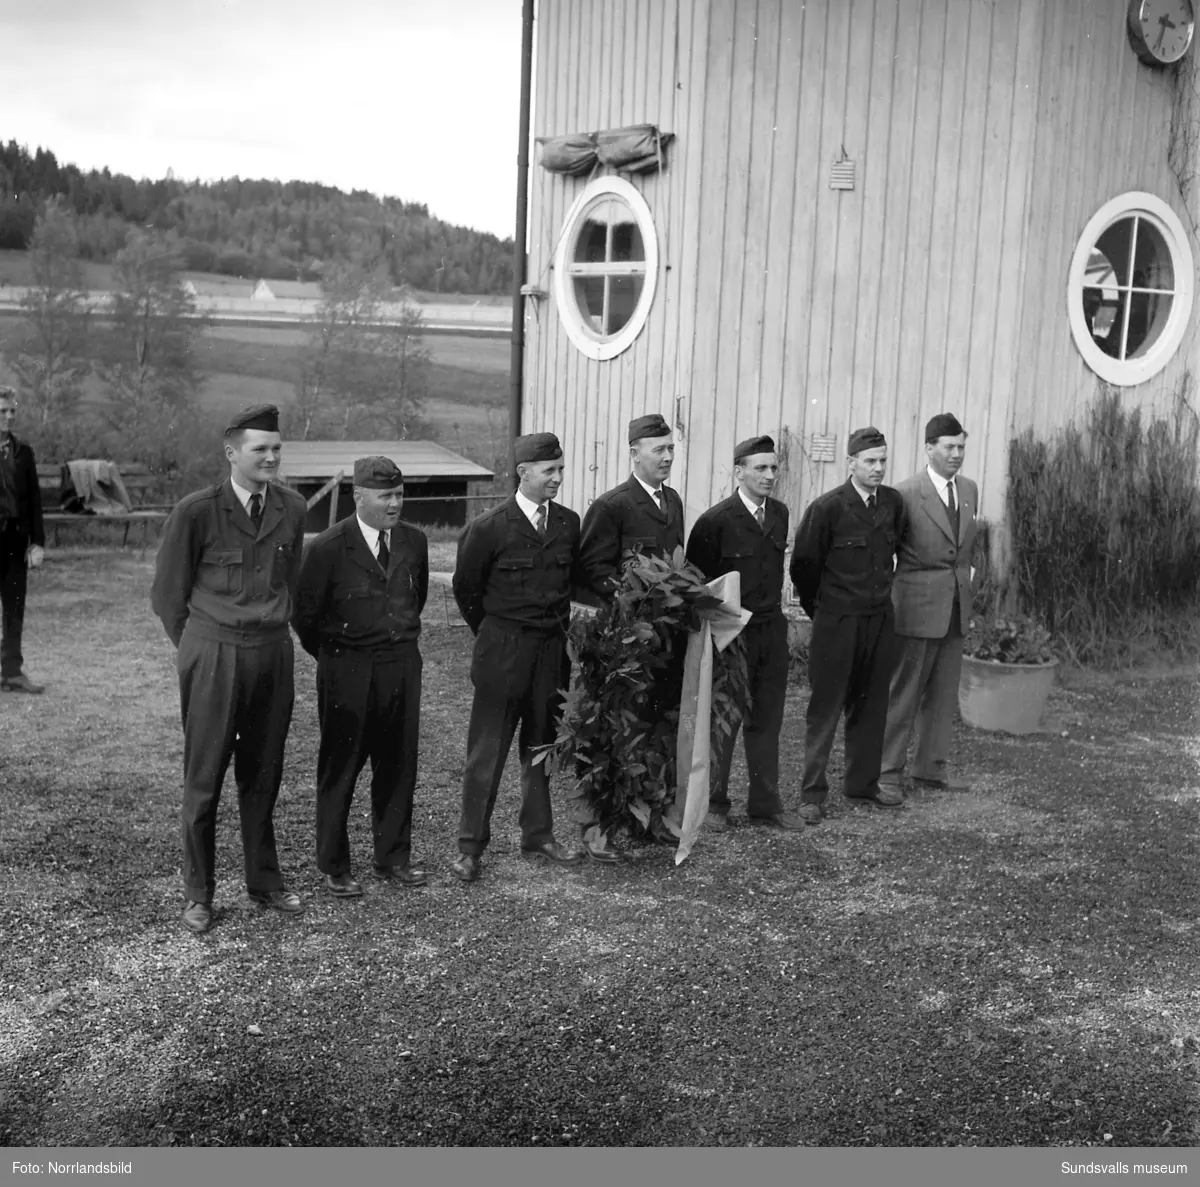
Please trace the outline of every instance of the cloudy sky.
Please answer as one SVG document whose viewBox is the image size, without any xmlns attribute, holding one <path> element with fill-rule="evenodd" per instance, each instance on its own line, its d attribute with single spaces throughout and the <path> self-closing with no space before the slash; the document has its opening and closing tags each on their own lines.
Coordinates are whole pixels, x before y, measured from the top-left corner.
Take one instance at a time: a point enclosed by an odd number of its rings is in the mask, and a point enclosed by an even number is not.
<svg viewBox="0 0 1200 1187">
<path fill-rule="evenodd" d="M 156 178 L 172 169 L 177 177 L 211 179 L 231 176 L 310 180 L 425 202 L 438 217 L 508 236 L 513 231 L 519 90 L 521 1 L 510 0 L 0 0 L 0 43 L 4 49 L 0 139 L 53 149 L 60 162 Z"/>
</svg>

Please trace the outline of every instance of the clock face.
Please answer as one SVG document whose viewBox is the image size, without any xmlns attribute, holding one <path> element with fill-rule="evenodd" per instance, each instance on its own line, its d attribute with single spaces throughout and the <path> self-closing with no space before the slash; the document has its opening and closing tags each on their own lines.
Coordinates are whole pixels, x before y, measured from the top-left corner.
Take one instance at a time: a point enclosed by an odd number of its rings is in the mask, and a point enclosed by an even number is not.
<svg viewBox="0 0 1200 1187">
<path fill-rule="evenodd" d="M 1194 9 L 1191 0 L 1132 0 L 1129 11 L 1129 29 L 1135 50 L 1143 61 L 1154 64 L 1169 64 L 1179 61 L 1187 52 L 1191 44 L 1195 25 Z"/>
</svg>

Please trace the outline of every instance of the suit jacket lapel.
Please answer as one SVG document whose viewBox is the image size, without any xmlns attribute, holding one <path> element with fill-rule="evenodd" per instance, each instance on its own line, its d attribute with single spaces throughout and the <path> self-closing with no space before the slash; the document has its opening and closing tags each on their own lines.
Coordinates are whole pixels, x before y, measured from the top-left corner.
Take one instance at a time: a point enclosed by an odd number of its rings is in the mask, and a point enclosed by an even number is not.
<svg viewBox="0 0 1200 1187">
<path fill-rule="evenodd" d="M 958 544 L 961 546 L 964 542 L 974 516 L 974 500 L 964 494 L 964 487 L 956 480 L 955 485 L 959 500 L 958 504 L 959 520 Z"/>
<path fill-rule="evenodd" d="M 933 483 L 926 469 L 921 475 L 920 482 L 923 508 L 926 513 L 937 525 L 952 543 L 957 544 L 950 520 L 949 511 Z M 960 507 L 960 537 L 962 528 L 962 511 Z"/>
<path fill-rule="evenodd" d="M 509 501 L 508 516 L 511 522 L 515 523 L 519 531 L 526 535 L 539 544 L 544 543 L 544 539 L 537 531 L 518 503 L 514 494 Z M 547 513 L 549 523 L 549 509 Z"/>
</svg>

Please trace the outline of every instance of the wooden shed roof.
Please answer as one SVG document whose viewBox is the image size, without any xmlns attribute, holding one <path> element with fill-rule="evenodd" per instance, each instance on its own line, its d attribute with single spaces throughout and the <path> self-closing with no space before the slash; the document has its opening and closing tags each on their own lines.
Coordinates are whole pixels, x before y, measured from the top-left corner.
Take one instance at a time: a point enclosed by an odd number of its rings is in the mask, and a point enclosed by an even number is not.
<svg viewBox="0 0 1200 1187">
<path fill-rule="evenodd" d="M 317 480 L 326 481 L 341 469 L 347 481 L 352 477 L 354 462 L 359 457 L 378 455 L 390 457 L 401 470 L 405 479 L 419 481 L 443 478 L 458 478 L 476 481 L 486 481 L 495 477 L 492 472 L 435 442 L 412 440 L 399 441 L 310 441 L 284 442 L 280 472 L 283 479 L 293 481 Z"/>
</svg>

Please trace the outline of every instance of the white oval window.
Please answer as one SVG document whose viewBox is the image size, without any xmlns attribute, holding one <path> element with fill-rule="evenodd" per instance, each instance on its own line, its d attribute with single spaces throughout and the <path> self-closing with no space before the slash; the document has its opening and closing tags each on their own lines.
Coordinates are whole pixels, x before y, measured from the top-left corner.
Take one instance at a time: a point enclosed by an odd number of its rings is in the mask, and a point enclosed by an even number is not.
<svg viewBox="0 0 1200 1187">
<path fill-rule="evenodd" d="M 658 260 L 657 241 L 649 205 L 634 186 L 622 178 L 602 177 L 585 186 L 566 216 L 555 257 L 555 293 L 559 313 L 568 336 L 581 352 L 593 359 L 609 360 L 628 348 L 645 324 L 655 292 Z"/>
<path fill-rule="evenodd" d="M 1133 386 L 1152 377 L 1165 367 L 1184 337 L 1191 312 L 1195 274 L 1187 236 L 1179 218 L 1166 202 L 1149 193 L 1131 192 L 1109 201 L 1089 220 L 1073 256 L 1068 283 L 1068 314 L 1074 340 L 1087 365 L 1104 380 L 1118 386 Z"/>
</svg>

